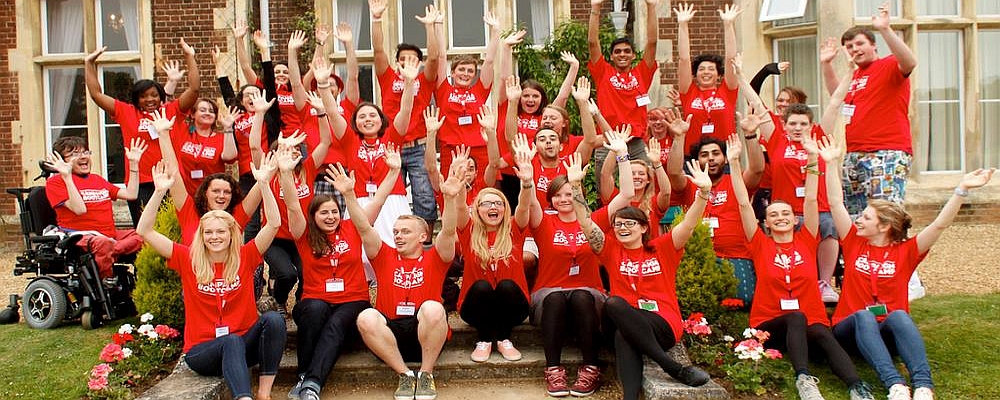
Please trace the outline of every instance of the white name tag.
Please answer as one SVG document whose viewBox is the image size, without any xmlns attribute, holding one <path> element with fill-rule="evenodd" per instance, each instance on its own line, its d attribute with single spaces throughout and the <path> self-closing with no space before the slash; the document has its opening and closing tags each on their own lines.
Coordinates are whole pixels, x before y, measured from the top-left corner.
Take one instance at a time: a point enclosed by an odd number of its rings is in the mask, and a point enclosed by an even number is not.
<svg viewBox="0 0 1000 400">
<path fill-rule="evenodd" d="M 227 326 L 217 326 L 215 329 L 215 336 L 216 338 L 224 336 L 229 334 L 229 327 Z"/>
<path fill-rule="evenodd" d="M 370 182 L 366 184 L 366 191 L 369 195 L 370 196 L 374 196 L 378 186 L 373 182 Z"/>
<path fill-rule="evenodd" d="M 198 169 L 200 170 L 192 170 L 190 173 L 192 179 L 201 179 L 205 176 L 203 170 Z"/>
<path fill-rule="evenodd" d="M 715 129 L 714 124 L 709 122 L 702 125 L 702 134 L 711 134 L 715 132 Z"/>
<path fill-rule="evenodd" d="M 155 129 L 151 126 L 149 126 L 149 128 L 147 132 L 149 135 L 151 139 L 156 140 L 158 139 L 159 135 L 156 129 Z"/>
<path fill-rule="evenodd" d="M 805 188 L 803 187 L 796 187 L 796 196 L 800 198 L 804 198 L 805 196 Z"/>
<path fill-rule="evenodd" d="M 781 310 L 785 311 L 792 310 L 799 310 L 799 303 L 797 299 L 780 299 L 780 306 Z"/>
<path fill-rule="evenodd" d="M 574 264 L 570 267 L 569 272 L 569 276 L 574 276 L 579 274 L 580 272 L 580 266 L 576 264 Z"/>
<path fill-rule="evenodd" d="M 396 308 L 396 314 L 400 316 L 411 316 L 415 315 L 416 309 L 415 303 L 411 302 L 400 302 Z"/>
<path fill-rule="evenodd" d="M 638 299 L 638 305 L 640 309 L 653 312 L 658 312 L 658 303 L 654 300 L 650 300 Z"/>
<path fill-rule="evenodd" d="M 709 233 L 710 237 L 714 237 L 714 230 L 719 228 L 719 221 L 717 217 L 708 217 L 704 218 L 702 223 L 709 227 Z"/>
<path fill-rule="evenodd" d="M 458 118 L 458 123 L 460 126 L 471 125 L 473 122 L 472 116 L 468 115 L 463 115 Z"/>
<path fill-rule="evenodd" d="M 841 111 L 843 115 L 849 117 L 853 116 L 855 112 L 856 106 L 852 104 L 844 104 Z"/>
<path fill-rule="evenodd" d="M 343 279 L 339 278 L 332 278 L 326 280 L 325 284 L 325 288 L 326 292 L 344 292 L 345 288 Z"/>
<path fill-rule="evenodd" d="M 636 97 L 636 102 L 637 106 L 642 107 L 646 106 L 652 103 L 647 93 Z"/>
</svg>

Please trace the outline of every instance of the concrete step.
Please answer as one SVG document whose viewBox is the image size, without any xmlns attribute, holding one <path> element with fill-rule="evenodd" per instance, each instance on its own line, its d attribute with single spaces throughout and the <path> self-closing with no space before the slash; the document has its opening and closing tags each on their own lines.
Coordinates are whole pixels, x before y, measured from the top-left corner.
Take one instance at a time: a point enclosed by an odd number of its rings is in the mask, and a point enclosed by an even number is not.
<svg viewBox="0 0 1000 400">
<path fill-rule="evenodd" d="M 447 381 L 436 378 L 436 386 L 438 390 L 438 399 L 445 400 L 538 400 L 553 399 L 545 393 L 545 383 L 542 378 L 535 379 L 502 379 L 486 381 Z M 381 399 L 392 399 L 397 380 L 372 382 L 358 385 L 334 384 L 327 385 L 320 394 L 322 399 L 358 400 Z M 600 389 L 588 399 L 597 400 L 621 399 L 622 395 L 620 387 L 615 380 L 606 380 Z M 284 400 L 292 385 L 276 385 L 272 393 L 273 400 Z"/>
</svg>

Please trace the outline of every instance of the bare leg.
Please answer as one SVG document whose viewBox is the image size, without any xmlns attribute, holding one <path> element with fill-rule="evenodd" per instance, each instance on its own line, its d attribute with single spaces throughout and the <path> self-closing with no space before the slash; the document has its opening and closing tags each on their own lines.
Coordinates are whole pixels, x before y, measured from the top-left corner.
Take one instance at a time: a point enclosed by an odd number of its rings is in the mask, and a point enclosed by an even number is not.
<svg viewBox="0 0 1000 400">
<path fill-rule="evenodd" d="M 276 375 L 261 375 L 259 378 L 259 385 L 257 395 L 257 400 L 267 400 L 271 399 L 271 390 L 276 377 Z"/>
<path fill-rule="evenodd" d="M 827 282 L 833 285 L 832 279 L 836 266 L 839 253 L 839 244 L 837 240 L 833 238 L 827 238 L 822 240 L 819 244 L 817 251 L 818 271 L 819 279 Z"/>
<path fill-rule="evenodd" d="M 374 308 L 370 308 L 365 310 L 358 316 L 357 323 L 362 338 L 369 349 L 392 369 L 397 373 L 404 373 L 409 371 L 399 351 L 395 337 L 387 324 L 387 319 Z"/>
<path fill-rule="evenodd" d="M 417 314 L 418 323 L 417 327 L 418 339 L 421 345 L 422 356 L 420 372 L 432 372 L 440 353 L 447 338 L 448 327 L 447 322 L 447 314 L 442 304 L 435 301 L 425 301 L 421 306 Z"/>
</svg>

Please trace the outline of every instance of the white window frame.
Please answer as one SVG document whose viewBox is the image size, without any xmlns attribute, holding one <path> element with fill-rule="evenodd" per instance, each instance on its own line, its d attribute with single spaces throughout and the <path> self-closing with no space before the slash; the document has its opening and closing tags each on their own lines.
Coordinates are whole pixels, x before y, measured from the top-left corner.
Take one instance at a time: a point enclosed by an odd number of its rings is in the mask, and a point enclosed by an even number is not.
<svg viewBox="0 0 1000 400">
<path fill-rule="evenodd" d="M 448 23 L 447 25 L 449 49 L 460 50 L 480 50 L 488 47 L 490 39 L 489 27 L 484 22 L 483 26 L 484 46 L 457 46 L 454 41 L 454 23 L 453 19 L 456 15 L 454 6 L 456 2 L 460 1 L 466 4 L 466 2 L 478 1 L 480 0 L 448 0 Z M 481 0 L 483 4 L 483 8 L 485 12 L 489 12 L 491 9 L 488 4 L 488 0 Z"/>
<path fill-rule="evenodd" d="M 372 92 L 372 97 L 376 104 L 381 104 L 380 94 L 380 90 L 377 73 L 375 69 L 374 61 L 368 62 L 359 62 L 359 81 L 360 79 L 360 74 L 364 72 L 360 68 L 366 66 L 371 66 Z M 343 79 L 346 87 L 347 81 L 346 77 L 340 74 L 340 69 L 342 65 L 346 72 L 346 64 L 342 62 L 338 62 L 337 67 L 334 72 Z M 359 93 L 360 101 L 365 101 L 364 96 Z M 349 118 L 349 116 L 345 116 L 345 118 Z"/>
<path fill-rule="evenodd" d="M 763 0 L 763 3 L 761 7 L 759 18 L 759 22 L 764 22 L 803 17 L 807 6 L 808 0 Z M 782 14 L 772 14 L 771 9 L 774 2 L 797 2 L 797 4 L 794 12 Z"/>
<path fill-rule="evenodd" d="M 965 171 L 967 160 L 966 156 L 965 113 L 964 101 L 965 97 L 965 78 L 966 72 L 964 68 L 964 55 L 965 51 L 964 44 L 964 33 L 962 29 L 948 29 L 944 30 L 926 30 L 919 33 L 937 33 L 952 32 L 957 33 L 956 42 L 956 47 L 959 51 L 957 71 L 961 74 L 957 79 L 958 93 L 958 98 L 954 100 L 923 100 L 916 99 L 916 105 L 918 108 L 924 104 L 930 105 L 937 104 L 958 104 L 958 114 L 959 126 L 954 134 L 959 135 L 959 150 L 958 155 L 960 159 L 958 170 L 929 170 L 929 162 L 923 166 L 924 170 L 919 173 L 923 174 L 932 175 L 946 175 L 958 173 Z M 929 142 L 932 132 L 925 132 L 919 131 L 920 141 L 925 143 L 922 148 L 917 149 L 921 157 L 927 156 L 924 151 L 929 151 Z"/>
<path fill-rule="evenodd" d="M 890 10 L 890 19 L 895 18 L 902 18 L 902 0 L 891 0 L 892 4 Z M 877 11 L 877 4 L 876 5 L 876 9 L 868 10 L 866 15 L 858 15 L 859 10 L 857 6 L 857 0 L 854 0 L 852 5 L 854 8 L 854 18 L 857 20 L 870 19 L 873 14 Z M 876 3 L 880 4 L 881 0 Z M 870 21 L 868 23 L 870 26 Z"/>
<path fill-rule="evenodd" d="M 51 114 L 52 116 L 50 92 L 51 86 L 50 82 L 49 71 L 55 69 L 83 69 L 83 65 L 77 66 L 68 66 L 52 65 L 52 66 L 42 66 L 44 115 L 45 133 L 46 153 L 54 144 L 52 130 L 56 128 L 63 129 L 87 129 L 89 125 L 52 125 Z"/>
<path fill-rule="evenodd" d="M 99 121 L 98 125 L 100 140 L 99 139 L 102 161 L 101 176 L 110 181 L 108 157 L 109 153 L 108 148 L 108 128 L 120 128 L 120 124 L 106 122 L 107 116 L 104 110 L 100 108 L 99 115 Z M 138 73 L 135 77 L 136 81 L 143 79 L 141 72 L 141 63 L 137 62 L 125 62 L 103 63 L 97 65 L 99 82 L 102 88 L 106 87 L 104 80 L 104 73 L 106 68 L 123 67 L 138 67 Z M 124 188 L 124 182 L 120 183 L 111 182 L 120 187 Z M 123 142 L 123 147 L 128 145 Z"/>
<path fill-rule="evenodd" d="M 1000 104 L 1000 97 L 992 98 L 983 98 L 982 91 L 980 91 L 980 96 L 978 100 L 979 111 L 980 124 L 982 121 L 984 112 L 982 111 L 985 104 Z M 985 33 L 989 33 L 996 34 L 1000 39 L 1000 29 L 981 29 L 977 34 L 981 37 Z M 985 161 L 987 159 L 986 136 L 985 138 L 986 132 L 982 132 L 984 136 L 980 142 L 983 143 L 983 147 L 981 155 Z M 979 85 L 982 85 L 985 77 L 982 74 L 982 70 L 980 70 L 980 76 L 978 77 Z M 988 56 L 980 50 L 978 55 L 981 59 Z M 1000 151 L 1000 149 L 996 149 L 993 151 Z M 978 123 L 977 125 L 976 129 L 979 129 Z M 987 161 L 986 166 L 990 165 Z"/>
<path fill-rule="evenodd" d="M 332 9 L 332 23 L 330 24 L 331 34 L 328 40 L 334 41 L 334 54 L 346 54 L 346 50 L 341 42 L 334 36 L 332 32 L 341 21 L 339 17 L 338 0 L 331 0 L 330 2 Z M 371 29 L 372 23 L 369 22 L 369 32 L 359 32 L 354 38 L 355 51 L 359 56 L 364 55 L 373 55 L 374 49 L 374 43 L 370 43 L 371 48 L 367 49 L 359 49 L 357 46 L 359 42 L 359 36 L 367 33 L 368 37 L 371 38 Z M 368 8 L 367 0 L 360 0 L 364 3 L 362 8 Z M 371 18 L 370 9 L 368 15 L 362 15 L 362 18 Z M 355 27 L 352 26 L 352 32 Z"/>
<path fill-rule="evenodd" d="M 93 0 L 95 4 L 95 30 L 98 46 L 98 47 L 105 46 L 103 34 L 103 9 L 102 7 L 105 0 Z M 109 54 L 137 54 L 141 51 L 137 48 L 136 50 L 110 50 L 105 53 Z M 136 29 L 142 29 L 139 25 L 138 15 L 136 15 L 135 25 L 137 25 Z M 133 1 L 137 3 L 136 6 L 137 11 L 140 6 L 139 1 L 141 0 L 121 0 L 124 1 Z"/>
<path fill-rule="evenodd" d="M 86 54 L 86 45 L 83 46 L 83 51 L 76 53 L 50 53 L 48 44 L 49 40 L 48 13 L 48 0 L 41 0 L 40 7 L 40 20 L 42 44 L 42 56 L 53 55 L 57 56 L 68 55 Z M 84 35 L 86 31 L 85 23 L 79 34 Z"/>
<path fill-rule="evenodd" d="M 808 38 L 813 38 L 819 47 L 820 39 L 818 34 L 803 35 L 788 37 L 772 38 L 772 54 L 773 62 L 777 62 L 784 61 L 779 59 L 779 42 L 789 40 Z M 814 105 L 808 103 L 808 99 L 806 105 L 813 109 L 815 115 L 820 115 L 823 105 L 823 98 L 822 93 L 817 93 L 811 98 L 818 102 Z M 822 82 L 820 78 L 822 65 L 820 64 L 818 52 L 816 52 L 816 56 L 817 74 L 813 77 L 815 80 L 814 84 L 818 91 L 823 91 Z M 777 75 L 772 81 L 775 96 L 779 93 L 780 89 L 784 86 L 781 81 L 781 75 Z M 792 63 L 794 69 L 795 63 Z"/>
<path fill-rule="evenodd" d="M 923 18 L 946 17 L 957 17 L 961 15 L 962 11 L 962 5 L 961 0 L 914 0 L 914 10 L 917 14 L 916 13 L 917 18 Z M 919 9 L 918 5 L 920 1 L 932 1 L 936 2 L 953 1 L 955 2 L 956 10 L 956 14 L 927 14 L 925 15 L 919 14 Z"/>
<path fill-rule="evenodd" d="M 554 10 L 553 1 L 546 1 L 545 3 L 548 8 L 548 25 L 547 36 L 551 36 L 555 29 L 555 25 Z M 512 16 L 511 20 L 516 24 L 518 22 L 517 19 L 518 12 L 517 7 L 517 0 L 509 0 L 511 3 Z M 532 47 L 539 48 L 543 47 L 545 43 L 533 43 Z M 487 41 L 489 40 L 488 33 L 487 34 Z M 533 31 L 535 28 L 533 25 L 532 27 Z"/>
<path fill-rule="evenodd" d="M 397 19 L 397 30 L 396 28 L 397 43 L 414 43 L 411 41 L 406 41 L 403 36 L 404 26 L 404 19 L 402 2 L 407 0 L 395 0 Z M 427 44 L 420 48 L 426 56 L 428 49 Z M 437 0 L 427 0 L 428 4 L 435 4 Z M 387 47 L 388 56 L 391 58 L 395 49 L 391 53 Z M 450 20 L 450 18 L 447 22 L 450 27 Z M 449 29 L 449 40 L 450 38 L 450 28 Z"/>
</svg>

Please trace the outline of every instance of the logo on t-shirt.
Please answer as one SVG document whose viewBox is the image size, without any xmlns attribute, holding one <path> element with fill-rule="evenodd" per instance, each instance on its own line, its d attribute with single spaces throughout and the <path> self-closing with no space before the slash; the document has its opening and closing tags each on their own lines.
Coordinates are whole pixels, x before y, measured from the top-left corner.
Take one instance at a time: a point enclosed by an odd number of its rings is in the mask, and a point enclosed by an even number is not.
<svg viewBox="0 0 1000 400">
<path fill-rule="evenodd" d="M 725 100 L 721 97 L 714 96 L 709 98 L 705 99 L 698 97 L 694 98 L 691 104 L 691 108 L 701 110 L 718 110 L 725 109 L 726 105 Z"/>
<path fill-rule="evenodd" d="M 393 285 L 403 289 L 408 289 L 422 286 L 424 282 L 424 272 L 422 267 L 417 267 L 407 272 L 403 267 L 399 267 L 393 271 Z"/>
<path fill-rule="evenodd" d="M 786 159 L 792 159 L 801 161 L 807 159 L 807 154 L 803 149 L 799 149 L 795 146 L 790 145 L 785 148 L 784 157 Z"/>
<path fill-rule="evenodd" d="M 543 192 L 547 192 L 549 187 L 550 182 L 549 178 L 543 175 L 539 176 L 536 184 L 537 188 L 537 190 Z"/>
<path fill-rule="evenodd" d="M 81 196 L 84 203 L 97 203 L 101 202 L 110 201 L 110 193 L 108 189 L 81 189 L 79 191 Z"/>
<path fill-rule="evenodd" d="M 357 155 L 359 159 L 366 162 L 371 163 L 378 159 L 379 157 L 383 156 L 385 152 L 384 146 L 379 142 L 376 146 L 372 147 L 362 145 L 358 149 Z"/>
<path fill-rule="evenodd" d="M 575 245 L 585 244 L 587 241 L 585 236 L 582 231 L 570 232 L 567 233 L 560 229 L 560 230 L 555 231 L 553 238 L 553 244 L 559 246 L 569 246 L 571 240 L 575 241 Z"/>
<path fill-rule="evenodd" d="M 621 261 L 619 268 L 620 273 L 624 276 L 644 276 L 659 275 L 661 272 L 661 267 L 658 261 L 655 257 L 651 257 L 641 262 L 642 263 L 632 260 L 628 260 L 628 259 Z M 641 269 L 641 275 L 640 272 L 640 267 Z"/>
<path fill-rule="evenodd" d="M 626 76 L 622 76 L 618 74 L 610 75 L 609 81 L 612 87 L 618 90 L 623 91 L 630 91 L 638 89 L 639 83 L 636 77 L 630 71 Z"/>
<path fill-rule="evenodd" d="M 252 118 L 242 118 L 235 122 L 234 129 L 244 133 L 244 136 L 248 137 L 250 133 L 250 129 L 253 123 Z"/>
<path fill-rule="evenodd" d="M 462 104 L 475 103 L 477 100 L 475 93 L 469 92 L 460 93 L 458 92 L 451 92 L 448 97 L 448 102 Z"/>
<path fill-rule="evenodd" d="M 539 130 L 539 120 L 534 118 L 519 118 L 518 121 L 519 127 L 522 129 L 535 130 Z"/>
<path fill-rule="evenodd" d="M 726 203 L 728 199 L 728 190 L 714 190 L 710 192 L 709 199 L 709 203 L 714 206 L 720 206 Z"/>
<path fill-rule="evenodd" d="M 211 296 L 224 295 L 230 292 L 240 289 L 241 285 L 240 277 L 237 274 L 236 278 L 232 284 L 227 284 L 224 279 L 216 279 L 211 282 L 213 283 L 205 284 L 198 283 L 197 288 L 198 292 L 202 294 Z"/>
<path fill-rule="evenodd" d="M 866 75 L 864 76 L 858 77 L 852 80 L 850 88 L 849 93 L 866 89 L 868 81 L 870 76 Z"/>
<path fill-rule="evenodd" d="M 278 94 L 276 98 L 279 105 L 286 106 L 290 105 L 294 105 L 294 97 L 290 94 Z"/>
<path fill-rule="evenodd" d="M 393 93 L 397 93 L 398 94 L 403 92 L 405 84 L 405 81 L 401 79 L 398 79 L 393 81 L 391 89 Z M 414 83 L 415 87 L 415 91 L 420 91 L 420 80 L 415 80 Z"/>
<path fill-rule="evenodd" d="M 867 254 L 860 254 L 856 260 L 855 267 L 858 271 L 864 274 L 871 275 L 871 271 L 876 270 L 879 277 L 889 278 L 895 276 L 896 265 L 893 260 L 886 260 L 881 263 L 877 261 L 869 259 Z"/>
<path fill-rule="evenodd" d="M 774 261 L 774 265 L 778 267 L 786 270 L 796 266 L 802 265 L 804 262 L 799 252 L 793 250 L 793 254 L 786 254 L 779 252 L 775 254 Z"/>
<path fill-rule="evenodd" d="M 298 183 L 300 184 L 296 187 L 297 196 L 300 200 L 307 197 L 310 196 L 311 192 L 309 185 L 302 183 Z M 277 197 L 283 199 L 284 199 L 284 194 L 280 187 L 278 189 L 278 193 Z"/>
</svg>

